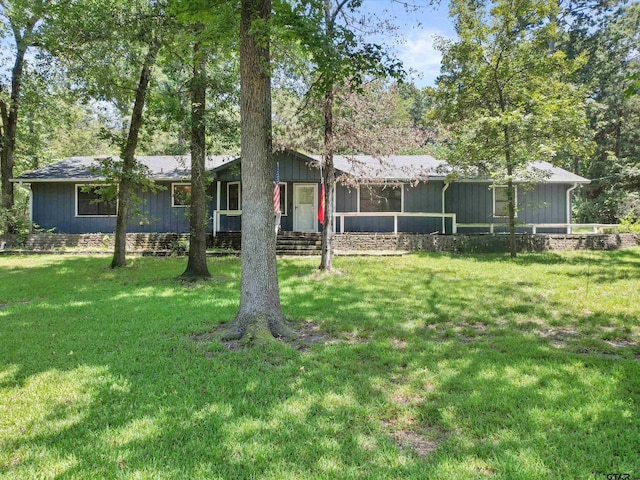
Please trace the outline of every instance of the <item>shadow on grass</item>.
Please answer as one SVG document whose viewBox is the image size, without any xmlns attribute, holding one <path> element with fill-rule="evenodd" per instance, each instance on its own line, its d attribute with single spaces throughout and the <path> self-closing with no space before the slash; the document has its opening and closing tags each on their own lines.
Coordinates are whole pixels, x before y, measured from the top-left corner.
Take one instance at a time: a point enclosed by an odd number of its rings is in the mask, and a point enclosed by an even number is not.
<svg viewBox="0 0 640 480">
<path fill-rule="evenodd" d="M 278 344 L 230 353 L 217 343 L 193 343 L 187 336 L 233 318 L 238 303 L 238 260 L 211 261 L 211 272 L 224 271 L 225 280 L 187 288 L 166 280 L 181 270 L 183 262 L 171 260 L 146 260 L 119 272 L 102 271 L 98 260 L 73 258 L 12 273 L 36 300 L 21 304 L 9 294 L 6 309 L 1 311 L 0 404 L 16 406 L 0 431 L 0 473 L 9 477 L 108 478 L 118 476 L 156 478 L 484 478 L 587 478 L 595 471 L 638 472 L 638 434 L 639 362 L 570 353 L 536 331 L 561 327 L 596 333 L 606 318 L 598 312 L 583 323 L 544 296 L 542 279 L 524 275 L 499 281 L 476 270 L 418 256 L 402 261 L 349 260 L 340 265 L 345 275 L 316 279 L 310 262 L 288 260 L 279 262 L 283 304 L 288 317 L 314 320 L 342 341 L 299 352 Z M 399 430 L 426 436 L 436 431 L 434 450 L 423 458 L 395 444 Z M 41 277 L 58 279 L 47 284 Z"/>
</svg>

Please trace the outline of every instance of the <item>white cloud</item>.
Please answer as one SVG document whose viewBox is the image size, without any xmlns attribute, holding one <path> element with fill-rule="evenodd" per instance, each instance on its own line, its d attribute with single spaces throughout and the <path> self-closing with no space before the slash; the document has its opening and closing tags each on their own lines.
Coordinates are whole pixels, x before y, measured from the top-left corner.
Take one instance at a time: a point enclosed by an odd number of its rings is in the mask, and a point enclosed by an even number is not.
<svg viewBox="0 0 640 480">
<path fill-rule="evenodd" d="M 435 78 L 440 74 L 441 54 L 434 46 L 436 36 L 446 37 L 445 33 L 437 29 L 425 29 L 405 38 L 405 42 L 398 47 L 398 54 L 410 76 L 416 85 L 420 86 L 435 85 Z"/>
</svg>

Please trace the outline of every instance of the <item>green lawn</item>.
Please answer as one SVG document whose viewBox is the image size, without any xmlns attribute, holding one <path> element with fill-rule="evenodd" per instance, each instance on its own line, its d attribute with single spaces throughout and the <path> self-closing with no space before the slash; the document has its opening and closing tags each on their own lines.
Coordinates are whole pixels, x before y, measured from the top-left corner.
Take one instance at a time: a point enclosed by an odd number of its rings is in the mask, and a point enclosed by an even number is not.
<svg viewBox="0 0 640 480">
<path fill-rule="evenodd" d="M 40 256 L 0 257 L 0 478 L 42 478 L 239 478 L 542 479 L 594 478 L 594 472 L 640 475 L 640 248 L 615 252 L 521 255 L 515 262 L 498 255 L 459 256 L 418 254 L 389 258 L 337 257 L 335 262 L 342 275 L 319 276 L 316 259 L 280 259 L 279 270 L 283 310 L 295 323 L 313 322 L 328 339 L 301 349 L 277 343 L 245 350 L 231 350 L 205 333 L 234 317 L 239 296 L 239 259 L 210 259 L 213 281 L 194 285 L 174 280 L 184 270 L 185 258 L 133 258 L 131 266 L 117 272 L 107 268 L 109 257 Z"/>
</svg>

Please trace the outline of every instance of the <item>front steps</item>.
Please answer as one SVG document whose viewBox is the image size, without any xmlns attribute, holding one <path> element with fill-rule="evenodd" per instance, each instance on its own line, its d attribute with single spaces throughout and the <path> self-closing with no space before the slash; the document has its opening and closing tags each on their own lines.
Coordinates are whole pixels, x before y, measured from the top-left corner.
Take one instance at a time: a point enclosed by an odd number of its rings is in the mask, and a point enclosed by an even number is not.
<svg viewBox="0 0 640 480">
<path fill-rule="evenodd" d="M 280 232 L 277 237 L 276 252 L 277 255 L 321 255 L 321 233 L 289 232 Z M 235 250 L 241 250 L 241 243 L 240 232 L 218 232 L 217 236 L 212 238 L 212 247 L 217 248 Z"/>
</svg>

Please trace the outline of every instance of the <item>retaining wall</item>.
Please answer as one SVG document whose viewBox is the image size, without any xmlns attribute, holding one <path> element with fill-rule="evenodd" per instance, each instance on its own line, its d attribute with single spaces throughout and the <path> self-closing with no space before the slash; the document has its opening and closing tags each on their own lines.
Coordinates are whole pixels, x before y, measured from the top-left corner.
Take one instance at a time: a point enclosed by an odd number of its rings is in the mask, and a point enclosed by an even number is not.
<svg viewBox="0 0 640 480">
<path fill-rule="evenodd" d="M 508 251 L 508 235 L 501 234 L 449 235 L 405 234 L 364 234 L 351 233 L 334 235 L 334 248 L 339 251 L 392 250 L 467 253 L 498 253 Z M 631 233 L 616 234 L 563 235 L 539 234 L 535 235 L 521 234 L 516 236 L 519 252 L 527 252 L 578 250 L 612 250 L 640 245 L 640 235 Z M 0 245 L 6 241 L 6 248 L 24 248 L 36 251 L 43 251 L 69 248 L 93 250 L 98 249 L 113 249 L 114 234 L 33 234 L 25 237 L 11 236 L 0 236 Z M 129 233 L 127 237 L 127 249 L 133 251 L 146 251 L 179 250 L 188 245 L 188 234 L 151 234 Z M 209 236 L 209 245 L 229 248 L 235 238 L 218 237 L 214 238 Z"/>
<path fill-rule="evenodd" d="M 334 249 L 346 251 L 381 250 L 398 250 L 465 253 L 499 253 L 508 251 L 509 235 L 499 234 L 453 235 L 391 234 L 358 234 L 353 233 L 334 236 Z M 594 234 L 584 235 L 520 234 L 516 236 L 518 252 L 531 252 L 581 250 L 612 250 L 640 245 L 640 235 L 629 233 L 623 234 Z"/>
</svg>

